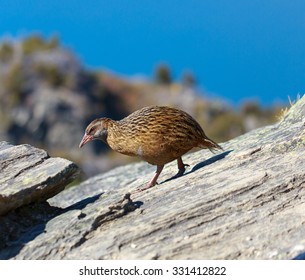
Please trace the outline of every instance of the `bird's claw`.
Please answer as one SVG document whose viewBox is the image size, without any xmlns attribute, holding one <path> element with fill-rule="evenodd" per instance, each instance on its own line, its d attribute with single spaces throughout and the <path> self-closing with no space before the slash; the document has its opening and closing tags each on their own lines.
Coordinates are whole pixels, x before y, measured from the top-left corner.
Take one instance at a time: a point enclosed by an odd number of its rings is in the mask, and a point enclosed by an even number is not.
<svg viewBox="0 0 305 280">
<path fill-rule="evenodd" d="M 178 173 L 173 177 L 175 178 L 179 177 L 183 175 L 186 169 L 186 167 L 187 167 L 191 166 L 188 164 L 184 164 L 184 162 L 182 167 L 177 170 L 179 170 Z"/>
<path fill-rule="evenodd" d="M 155 186 L 155 185 L 159 185 L 159 184 L 157 181 L 156 183 L 152 185 L 153 184 L 149 184 L 142 188 L 139 188 L 134 191 L 131 192 L 131 194 L 133 194 L 141 192 L 151 188 Z"/>
</svg>

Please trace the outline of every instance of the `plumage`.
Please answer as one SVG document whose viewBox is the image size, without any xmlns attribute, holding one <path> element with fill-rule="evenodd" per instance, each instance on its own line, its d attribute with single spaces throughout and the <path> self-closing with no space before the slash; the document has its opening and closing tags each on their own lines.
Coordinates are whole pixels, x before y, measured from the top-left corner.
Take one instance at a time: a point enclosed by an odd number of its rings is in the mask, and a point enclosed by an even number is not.
<svg viewBox="0 0 305 280">
<path fill-rule="evenodd" d="M 103 118 L 97 119 L 91 122 L 86 129 L 85 134 L 80 144 L 81 147 L 91 140 L 99 139 L 106 143 L 114 150 L 120 153 L 131 156 L 136 156 L 153 165 L 157 165 L 157 172 L 146 188 L 148 188 L 154 185 L 165 164 L 177 159 L 179 171 L 177 175 L 182 175 L 185 170 L 185 165 L 180 157 L 194 147 L 207 148 L 211 150 L 218 149 L 223 149 L 216 143 L 207 137 L 197 121 L 184 111 L 165 106 L 149 106 L 136 111 L 120 121 L 116 121 L 108 118 Z"/>
</svg>

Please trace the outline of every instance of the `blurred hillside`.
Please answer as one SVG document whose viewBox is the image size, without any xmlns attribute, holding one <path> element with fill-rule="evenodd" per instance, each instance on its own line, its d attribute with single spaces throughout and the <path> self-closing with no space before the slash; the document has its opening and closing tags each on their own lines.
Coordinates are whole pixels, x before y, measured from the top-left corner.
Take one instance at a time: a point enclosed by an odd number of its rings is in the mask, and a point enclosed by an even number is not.
<svg viewBox="0 0 305 280">
<path fill-rule="evenodd" d="M 156 70 L 154 81 L 134 80 L 124 79 L 104 71 L 86 69 L 72 52 L 61 45 L 57 37 L 47 39 L 34 35 L 17 41 L 3 41 L 0 45 L 0 140 L 5 140 L 14 144 L 27 143 L 46 149 L 53 156 L 61 156 L 74 161 L 80 165 L 88 176 L 104 171 L 133 159 L 113 152 L 101 142 L 96 141 L 79 150 L 78 145 L 89 122 L 95 118 L 104 116 L 119 120 L 132 112 L 144 106 L 155 104 L 169 105 L 185 110 L 197 119 L 204 129 L 208 136 L 216 141 L 221 142 L 258 127 L 275 122 L 280 113 L 281 108 L 261 108 L 259 104 L 252 102 L 244 104 L 236 110 L 221 100 L 208 100 L 203 93 L 196 90 L 196 80 L 191 73 L 186 73 L 179 83 L 172 81 L 170 70 L 166 65 L 160 65 Z"/>
</svg>

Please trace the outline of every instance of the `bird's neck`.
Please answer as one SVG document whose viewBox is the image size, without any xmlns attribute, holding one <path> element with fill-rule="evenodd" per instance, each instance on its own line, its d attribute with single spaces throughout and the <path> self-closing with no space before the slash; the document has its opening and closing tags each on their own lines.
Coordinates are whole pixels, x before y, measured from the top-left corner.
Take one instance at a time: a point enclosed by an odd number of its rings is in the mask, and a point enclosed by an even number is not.
<svg viewBox="0 0 305 280">
<path fill-rule="evenodd" d="M 111 120 L 111 121 L 108 125 L 108 129 L 107 144 L 114 150 L 120 153 L 127 155 L 133 156 L 134 154 L 134 148 L 130 146 L 130 138 L 129 131 L 121 121 L 117 121 Z"/>
<path fill-rule="evenodd" d="M 114 121 L 116 120 L 109 119 L 108 122 L 108 136 L 113 137 L 119 137 L 123 132 L 120 126 L 120 122 L 118 121 Z"/>
</svg>

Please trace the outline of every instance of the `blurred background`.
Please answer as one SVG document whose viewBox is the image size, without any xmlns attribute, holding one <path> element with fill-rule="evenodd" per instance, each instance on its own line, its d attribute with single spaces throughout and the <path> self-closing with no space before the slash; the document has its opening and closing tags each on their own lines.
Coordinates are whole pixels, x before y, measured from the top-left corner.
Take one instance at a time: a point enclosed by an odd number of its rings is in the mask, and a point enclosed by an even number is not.
<svg viewBox="0 0 305 280">
<path fill-rule="evenodd" d="M 94 141 L 80 150 L 78 146 L 88 122 L 102 116 L 119 119 L 144 106 L 155 104 L 169 105 L 185 110 L 197 119 L 209 137 L 220 143 L 258 127 L 273 123 L 279 120 L 289 105 L 289 95 L 292 100 L 305 91 L 305 1 L 275 0 L 256 1 L 244 0 L 228 1 L 224 0 L 154 1 L 117 1 L 92 0 L 82 1 L 42 1 L 34 0 L 22 1 L 10 0 L 1 4 L 0 15 L 0 141 L 8 141 L 14 144 L 26 143 L 46 149 L 51 156 L 61 156 L 76 162 L 90 176 L 136 159 L 112 152 L 103 142 Z"/>
</svg>

